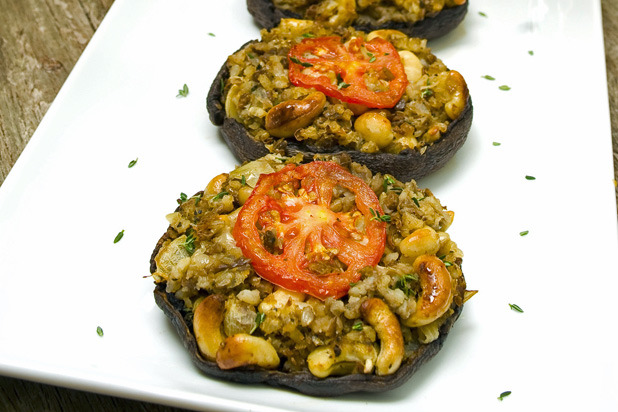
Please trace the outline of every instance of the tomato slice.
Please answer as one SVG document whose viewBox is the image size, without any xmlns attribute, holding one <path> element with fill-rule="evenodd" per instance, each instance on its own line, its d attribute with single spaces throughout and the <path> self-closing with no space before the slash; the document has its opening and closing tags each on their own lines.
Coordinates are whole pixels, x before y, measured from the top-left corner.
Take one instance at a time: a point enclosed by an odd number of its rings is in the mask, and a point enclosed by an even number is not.
<svg viewBox="0 0 618 412">
<path fill-rule="evenodd" d="M 259 276 L 286 289 L 306 293 L 323 300 L 328 297 L 339 298 L 348 292 L 350 284 L 359 280 L 361 268 L 378 264 L 384 252 L 386 234 L 385 223 L 374 217 L 383 213 L 375 192 L 363 181 L 336 163 L 316 161 L 298 166 L 289 164 L 278 172 L 261 175 L 252 193 L 239 212 L 232 234 L 245 257 L 249 258 L 254 269 Z M 354 196 L 354 203 L 350 210 L 335 212 L 330 208 L 334 190 L 348 189 Z"/>
<path fill-rule="evenodd" d="M 398 53 L 392 44 L 384 39 L 377 37 L 367 42 L 360 38 L 354 37 L 344 44 L 339 36 L 308 38 L 293 46 L 288 53 L 289 65 L 289 79 L 294 85 L 307 88 L 314 88 L 329 96 L 351 103 L 360 104 L 374 108 L 392 108 L 401 99 L 408 83 L 404 68 Z"/>
</svg>

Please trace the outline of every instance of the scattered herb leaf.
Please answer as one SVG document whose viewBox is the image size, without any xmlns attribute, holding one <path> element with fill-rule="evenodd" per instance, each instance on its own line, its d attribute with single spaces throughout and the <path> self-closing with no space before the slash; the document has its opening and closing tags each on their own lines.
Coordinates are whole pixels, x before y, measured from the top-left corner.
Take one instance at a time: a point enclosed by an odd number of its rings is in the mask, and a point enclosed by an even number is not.
<svg viewBox="0 0 618 412">
<path fill-rule="evenodd" d="M 509 307 L 514 311 L 521 313 L 525 312 L 518 306 L 519 305 L 509 303 Z"/>
<path fill-rule="evenodd" d="M 501 393 L 497 399 L 501 401 L 506 397 L 510 395 L 513 392 L 509 391 L 505 391 Z"/>
<path fill-rule="evenodd" d="M 395 284 L 395 288 L 400 289 L 404 292 L 404 293 L 408 298 L 412 293 L 413 291 L 408 284 L 408 282 L 414 281 L 418 281 L 418 276 L 415 274 L 406 274 L 398 277 L 396 282 Z"/>
<path fill-rule="evenodd" d="M 433 96 L 433 90 L 428 88 L 423 90 L 421 95 L 424 99 L 425 98 Z"/>
<path fill-rule="evenodd" d="M 502 144 L 499 142 L 495 142 L 495 140 L 492 144 L 494 145 L 492 146 L 499 146 Z"/>
<path fill-rule="evenodd" d="M 483 76 L 482 77 L 482 78 L 493 81 L 495 80 L 495 78 L 489 75 L 485 75 Z"/>
<path fill-rule="evenodd" d="M 117 243 L 123 238 L 124 234 L 124 228 L 123 230 L 119 232 L 116 236 L 114 240 L 114 244 Z"/>
<path fill-rule="evenodd" d="M 99 326 L 98 325 L 96 331 L 98 335 L 99 336 L 101 337 L 104 336 L 104 334 L 103 329 Z"/>
<path fill-rule="evenodd" d="M 255 323 L 253 327 L 250 332 L 251 335 L 264 321 L 265 319 L 265 314 L 260 312 L 259 312 L 256 314 Z"/>
<path fill-rule="evenodd" d="M 485 12 L 479 11 L 479 12 L 478 14 L 483 17 L 487 17 L 487 14 Z"/>
<path fill-rule="evenodd" d="M 184 84 L 182 89 L 178 90 L 178 94 L 177 97 L 187 97 L 189 90 L 187 84 Z"/>
<path fill-rule="evenodd" d="M 219 200 L 224 197 L 224 196 L 229 194 L 228 192 L 224 191 L 223 191 L 219 193 L 212 198 L 213 201 L 218 200 Z"/>
<path fill-rule="evenodd" d="M 535 180 L 537 179 L 533 176 L 527 175 L 525 176 L 526 180 Z"/>
<path fill-rule="evenodd" d="M 188 199 L 187 195 L 185 193 L 181 192 L 178 200 L 176 201 L 180 204 L 184 202 Z"/>
<path fill-rule="evenodd" d="M 363 322 L 359 320 L 352 326 L 352 330 L 359 331 L 361 331 L 363 328 Z"/>
<path fill-rule="evenodd" d="M 376 57 L 373 54 L 373 53 L 368 52 L 367 54 L 370 59 L 369 60 L 370 63 L 372 63 L 376 61 Z"/>
<path fill-rule="evenodd" d="M 289 58 L 292 62 L 300 65 L 304 67 L 311 67 L 314 65 L 312 64 L 307 62 L 303 62 L 297 58 L 292 56 L 289 57 Z"/>
<path fill-rule="evenodd" d="M 504 91 L 508 91 L 512 89 L 507 85 L 502 85 L 498 87 L 500 88 L 499 89 Z"/>
<path fill-rule="evenodd" d="M 242 175 L 241 178 L 241 183 L 244 187 L 247 183 L 246 182 L 246 179 L 245 175 Z"/>
<path fill-rule="evenodd" d="M 385 176 L 383 183 L 383 189 L 385 192 L 389 190 L 389 186 L 390 186 L 390 190 L 395 192 L 400 194 L 403 190 L 403 188 L 395 186 L 394 187 L 395 181 L 393 178 L 389 176 Z"/>
<path fill-rule="evenodd" d="M 311 33 L 303 33 L 302 36 L 304 38 L 311 38 L 315 37 L 315 35 Z"/>
<path fill-rule="evenodd" d="M 418 199 L 416 197 L 412 197 L 412 201 L 414 202 L 416 206 L 420 208 L 420 204 Z"/>
<path fill-rule="evenodd" d="M 137 163 L 138 159 L 138 158 L 135 159 L 129 162 L 128 167 L 128 168 L 132 168 Z"/>
<path fill-rule="evenodd" d="M 529 55 L 533 56 L 534 55 L 534 51 L 533 50 L 529 50 L 528 53 Z"/>
<path fill-rule="evenodd" d="M 195 249 L 195 242 L 196 238 L 192 232 L 187 235 L 185 242 L 184 241 L 183 246 L 187 252 L 191 255 L 194 253 Z"/>
<path fill-rule="evenodd" d="M 380 213 L 371 208 L 370 207 L 370 211 L 373 217 L 372 216 L 372 220 L 375 220 L 385 222 L 390 222 L 391 218 L 391 216 L 389 215 L 380 215 Z"/>
<path fill-rule="evenodd" d="M 212 37 L 216 37 L 214 33 L 210 32 L 207 34 Z"/>
<path fill-rule="evenodd" d="M 525 236 L 529 234 L 529 231 L 527 230 L 523 231 L 522 230 L 519 234 L 521 235 L 519 236 Z"/>
</svg>

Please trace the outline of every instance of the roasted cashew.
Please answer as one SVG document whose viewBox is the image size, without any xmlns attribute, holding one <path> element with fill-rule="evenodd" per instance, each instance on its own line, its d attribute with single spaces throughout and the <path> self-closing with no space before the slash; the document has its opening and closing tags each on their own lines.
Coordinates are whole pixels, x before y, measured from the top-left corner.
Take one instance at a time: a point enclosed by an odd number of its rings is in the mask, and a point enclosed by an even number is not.
<svg viewBox="0 0 618 412">
<path fill-rule="evenodd" d="M 226 97 L 225 105 L 225 109 L 226 115 L 230 118 L 239 119 L 238 99 L 240 95 L 241 89 L 237 84 L 231 86 Z"/>
<path fill-rule="evenodd" d="M 436 254 L 440 247 L 440 236 L 434 229 L 428 226 L 422 227 L 424 228 L 417 229 L 401 241 L 399 245 L 400 250 L 403 255 L 411 259 L 415 259 L 419 256 L 427 254 Z"/>
<path fill-rule="evenodd" d="M 278 366 L 280 361 L 275 349 L 269 342 L 262 338 L 247 334 L 239 333 L 225 339 L 223 345 L 216 354 L 216 361 L 219 368 L 225 370 L 245 366 L 258 366 L 267 369 L 272 369 Z"/>
<path fill-rule="evenodd" d="M 445 111 L 449 118 L 453 120 L 457 118 L 463 111 L 467 103 L 469 92 L 467 85 L 462 75 L 458 71 L 450 70 L 446 82 L 446 89 L 452 98 L 445 104 Z"/>
<path fill-rule="evenodd" d="M 321 113 L 326 101 L 325 95 L 320 92 L 313 92 L 301 100 L 293 100 L 285 101 L 271 108 L 268 112 L 265 119 L 265 128 L 272 136 L 284 138 L 293 136 L 296 130 L 310 125 L 317 116 Z"/>
<path fill-rule="evenodd" d="M 207 194 L 211 194 L 215 195 L 221 192 L 223 185 L 227 180 L 228 179 L 228 175 L 227 173 L 223 173 L 216 176 L 210 181 L 206 187 L 205 191 Z"/>
<path fill-rule="evenodd" d="M 359 370 L 366 374 L 372 372 L 378 356 L 377 348 L 370 342 L 346 342 L 335 345 L 323 346 L 318 348 L 311 352 L 307 359 L 308 368 L 313 375 L 320 378 L 324 378 L 333 375 L 344 375 L 353 373 Z"/>
<path fill-rule="evenodd" d="M 365 321 L 374 328 L 380 341 L 380 351 L 376 363 L 376 375 L 388 375 L 394 373 L 399 367 L 402 361 L 404 353 L 404 345 L 401 327 L 397 318 L 392 312 L 384 301 L 378 298 L 370 298 L 361 304 L 361 313 Z"/>
<path fill-rule="evenodd" d="M 408 38 L 403 32 L 397 30 L 391 29 L 381 29 L 379 30 L 375 30 L 367 34 L 366 41 L 370 41 L 375 38 L 379 37 L 390 41 L 389 38 Z"/>
<path fill-rule="evenodd" d="M 416 327 L 426 325 L 437 319 L 447 311 L 451 304 L 453 298 L 451 284 L 451 277 L 444 263 L 437 257 L 433 255 L 422 255 L 415 259 L 413 266 L 415 272 L 419 277 L 422 293 L 418 299 L 416 305 L 416 311 L 409 317 L 403 321 L 403 324 L 410 327 Z"/>
<path fill-rule="evenodd" d="M 209 360 L 215 360 L 217 352 L 225 340 L 221 330 L 221 326 L 223 321 L 225 306 L 225 298 L 220 295 L 210 295 L 203 300 L 197 307 L 194 312 L 193 319 L 193 327 L 199 350 Z"/>
</svg>

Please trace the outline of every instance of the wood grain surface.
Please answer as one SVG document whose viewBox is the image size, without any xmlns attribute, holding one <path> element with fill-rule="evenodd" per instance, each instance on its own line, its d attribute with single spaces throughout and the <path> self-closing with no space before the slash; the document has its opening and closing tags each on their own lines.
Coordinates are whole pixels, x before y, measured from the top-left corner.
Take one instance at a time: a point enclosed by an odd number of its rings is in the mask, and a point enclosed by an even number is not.
<svg viewBox="0 0 618 412">
<path fill-rule="evenodd" d="M 0 0 L 0 185 L 6 177 L 30 138 L 91 37 L 114 0 Z M 170 412 L 183 410 L 174 408 L 73 390 L 6 377 L 0 377 L 0 411 L 48 411 L 151 411 Z M 611 116 L 614 169 L 614 178 L 618 181 L 618 0 L 602 0 L 608 85 Z"/>
</svg>

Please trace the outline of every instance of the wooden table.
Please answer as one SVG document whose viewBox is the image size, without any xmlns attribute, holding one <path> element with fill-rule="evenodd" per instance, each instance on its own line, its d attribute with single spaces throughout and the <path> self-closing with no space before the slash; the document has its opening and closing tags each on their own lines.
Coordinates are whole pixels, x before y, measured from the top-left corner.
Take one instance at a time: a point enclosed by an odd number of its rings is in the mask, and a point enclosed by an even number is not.
<svg viewBox="0 0 618 412">
<path fill-rule="evenodd" d="M 0 0 L 0 84 L 2 92 L 0 96 L 0 184 L 2 183 L 30 138 L 91 37 L 112 4 L 114 0 Z M 125 411 L 181 411 L 181 409 L 167 407 L 67 389 L 0 376 L 0 410 L 5 411 Z M 618 181 L 618 2 L 611 0 L 602 0 L 603 20 L 611 115 L 614 165 L 614 176 Z"/>
</svg>

